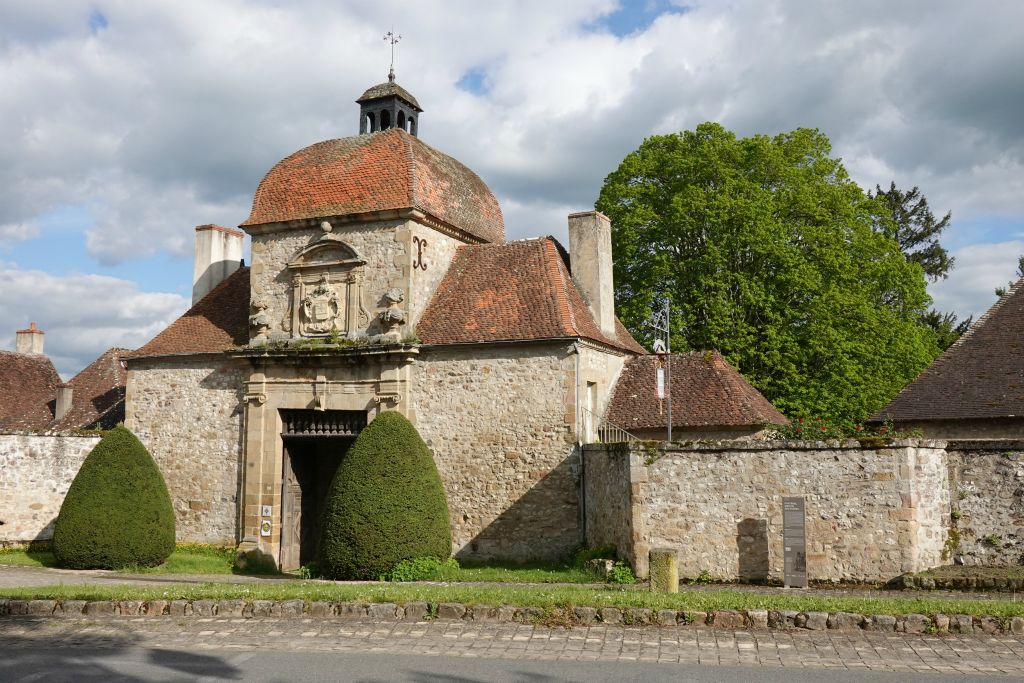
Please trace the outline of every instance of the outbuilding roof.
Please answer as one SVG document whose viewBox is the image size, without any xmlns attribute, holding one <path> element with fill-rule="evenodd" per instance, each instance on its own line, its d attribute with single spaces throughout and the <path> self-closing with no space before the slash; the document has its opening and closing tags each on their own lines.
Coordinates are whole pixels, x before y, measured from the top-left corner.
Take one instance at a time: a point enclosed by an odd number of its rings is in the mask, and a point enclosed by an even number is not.
<svg viewBox="0 0 1024 683">
<path fill-rule="evenodd" d="M 242 267 L 227 277 L 197 303 L 145 345 L 125 356 L 130 358 L 152 356 L 217 353 L 248 343 L 248 318 L 250 291 L 248 267 Z"/>
<path fill-rule="evenodd" d="M 277 163 L 262 179 L 254 196 L 251 213 L 241 227 L 286 221 L 365 214 L 391 210 L 416 209 L 478 241 L 502 242 L 505 235 L 501 209 L 491 190 L 471 169 L 399 128 L 392 128 L 385 131 L 320 142 L 300 150 Z"/>
<path fill-rule="evenodd" d="M 111 428 L 124 421 L 124 396 L 127 374 L 122 362 L 122 357 L 131 352 L 127 349 L 119 348 L 110 348 L 68 382 L 73 391 L 71 408 L 61 421 L 54 425 L 59 429 L 90 428 Z"/>
<path fill-rule="evenodd" d="M 617 319 L 614 338 L 603 334 L 569 272 L 566 253 L 552 236 L 497 244 L 471 245 L 459 247 L 451 265 L 428 305 L 417 328 L 417 333 L 424 343 L 444 344 L 525 340 L 574 337 L 589 339 L 634 353 L 645 353 Z"/>
<path fill-rule="evenodd" d="M 40 430 L 48 428 L 53 420 L 53 404 L 57 388 L 61 380 L 50 359 L 43 354 L 26 354 L 0 350 L 0 430 Z"/>
<path fill-rule="evenodd" d="M 789 421 L 774 406 L 716 351 L 671 354 L 673 427 L 689 427 L 718 428 L 758 426 L 768 424 L 784 425 Z M 607 419 L 613 424 L 626 430 L 666 428 L 668 424 L 667 407 L 658 397 L 656 390 L 656 369 L 665 357 L 652 354 L 647 354 L 628 359 L 620 375 L 609 404 Z"/>
<path fill-rule="evenodd" d="M 963 335 L 908 385 L 887 405 L 873 415 L 872 420 L 916 421 L 1024 417 L 1024 299 L 1024 278 L 1022 278 Z"/>
</svg>

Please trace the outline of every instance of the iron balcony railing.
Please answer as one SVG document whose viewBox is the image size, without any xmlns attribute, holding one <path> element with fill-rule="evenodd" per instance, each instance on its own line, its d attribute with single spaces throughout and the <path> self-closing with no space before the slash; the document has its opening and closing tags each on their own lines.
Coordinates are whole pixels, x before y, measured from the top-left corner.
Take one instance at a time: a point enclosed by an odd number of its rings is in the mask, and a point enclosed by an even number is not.
<svg viewBox="0 0 1024 683">
<path fill-rule="evenodd" d="M 639 441 L 639 438 L 603 417 L 586 408 L 580 407 L 582 420 L 581 439 L 584 443 L 623 443 Z"/>
</svg>

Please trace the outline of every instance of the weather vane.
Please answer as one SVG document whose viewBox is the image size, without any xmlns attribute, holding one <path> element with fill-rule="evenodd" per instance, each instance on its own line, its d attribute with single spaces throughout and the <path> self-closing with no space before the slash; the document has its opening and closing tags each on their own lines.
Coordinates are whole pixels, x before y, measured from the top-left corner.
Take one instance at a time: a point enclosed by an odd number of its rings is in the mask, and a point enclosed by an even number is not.
<svg viewBox="0 0 1024 683">
<path fill-rule="evenodd" d="M 393 82 L 395 78 L 394 69 L 394 46 L 402 39 L 402 35 L 396 35 L 392 29 L 383 36 L 383 39 L 390 42 L 391 52 L 391 63 L 389 73 L 389 80 Z"/>
</svg>

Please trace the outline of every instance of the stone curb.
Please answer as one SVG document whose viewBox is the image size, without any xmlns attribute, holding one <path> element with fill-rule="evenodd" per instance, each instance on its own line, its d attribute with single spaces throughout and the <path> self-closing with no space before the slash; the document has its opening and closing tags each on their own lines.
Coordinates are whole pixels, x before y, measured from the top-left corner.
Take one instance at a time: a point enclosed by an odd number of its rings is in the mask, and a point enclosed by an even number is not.
<svg viewBox="0 0 1024 683">
<path fill-rule="evenodd" d="M 911 575 L 907 574 L 900 577 L 895 581 L 898 587 L 906 589 L 964 591 L 980 591 L 1019 592 L 1024 591 L 1024 578 L 978 577 L 938 577 Z"/>
<path fill-rule="evenodd" d="M 331 619 L 359 621 L 399 621 L 422 622 L 432 620 L 489 623 L 518 623 L 585 626 L 607 624 L 630 626 L 703 626 L 725 629 L 782 629 L 867 631 L 918 634 L 948 633 L 993 635 L 1003 633 L 1024 637 L 1024 617 L 1003 618 L 991 616 L 905 614 L 900 616 L 770 610 L 717 610 L 710 612 L 665 609 L 577 607 L 568 612 L 559 608 L 549 610 L 533 607 L 498 606 L 416 602 L 405 603 L 311 602 L 300 600 L 191 600 L 109 601 L 0 599 L 0 617 L 21 616 L 64 618 L 95 617 L 134 617 L 255 618 L 259 617 Z"/>
</svg>

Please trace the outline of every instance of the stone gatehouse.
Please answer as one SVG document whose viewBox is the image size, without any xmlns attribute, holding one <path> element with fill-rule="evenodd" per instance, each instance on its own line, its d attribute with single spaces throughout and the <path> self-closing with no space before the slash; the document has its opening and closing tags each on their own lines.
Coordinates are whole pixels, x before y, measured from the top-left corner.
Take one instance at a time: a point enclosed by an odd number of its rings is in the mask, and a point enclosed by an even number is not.
<svg viewBox="0 0 1024 683">
<path fill-rule="evenodd" d="M 166 477 L 176 509 L 179 539 L 238 545 L 241 551 L 259 550 L 289 570 L 315 558 L 320 511 L 327 485 L 352 439 L 382 410 L 398 410 L 414 423 L 433 452 L 448 497 L 457 557 L 546 560 L 564 555 L 583 541 L 579 445 L 592 439 L 627 360 L 646 354 L 614 314 L 610 223 L 592 210 L 568 216 L 570 252 L 551 237 L 506 242 L 501 207 L 485 183 L 465 165 L 422 142 L 416 134 L 423 109 L 392 77 L 360 96 L 360 135 L 317 143 L 290 155 L 271 168 L 257 187 L 249 217 L 236 229 L 210 225 L 198 226 L 192 309 L 128 358 L 125 423 L 147 446 Z M 244 235 L 251 236 L 251 265 L 240 262 Z M 785 420 L 775 410 L 764 422 Z"/>
</svg>

